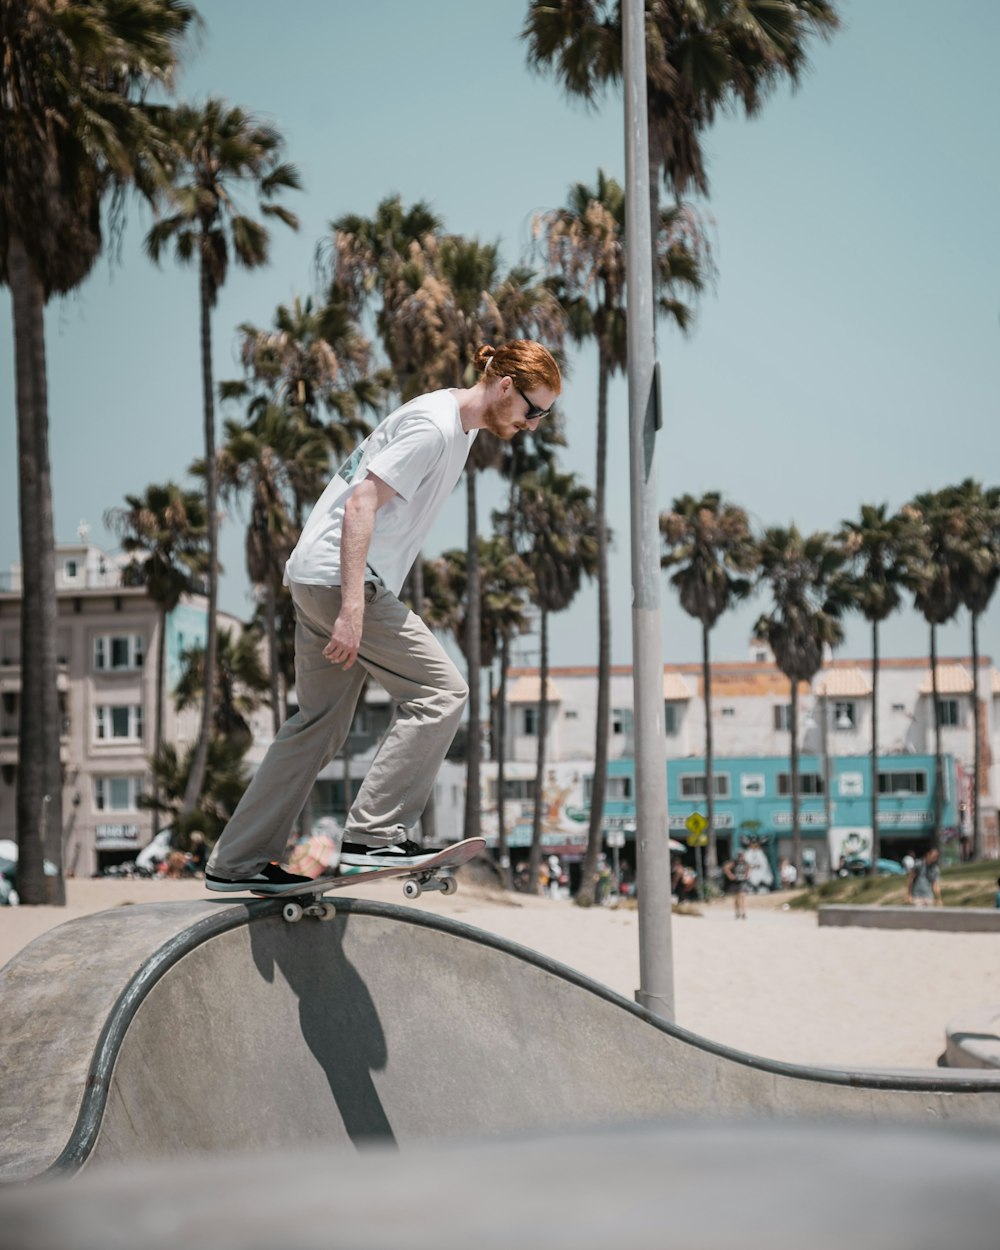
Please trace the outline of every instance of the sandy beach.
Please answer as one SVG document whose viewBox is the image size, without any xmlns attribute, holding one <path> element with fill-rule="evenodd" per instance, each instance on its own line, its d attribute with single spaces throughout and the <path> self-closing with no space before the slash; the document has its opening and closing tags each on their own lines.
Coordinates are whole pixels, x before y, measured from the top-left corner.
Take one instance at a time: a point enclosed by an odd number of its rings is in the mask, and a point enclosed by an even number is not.
<svg viewBox="0 0 1000 1250">
<path fill-rule="evenodd" d="M 870 1067 L 932 1068 L 943 1050 L 945 1023 L 967 1009 L 1000 1003 L 1000 942 L 995 934 L 962 934 L 819 927 L 814 913 L 784 910 L 788 895 L 751 896 L 747 921 L 735 922 L 731 902 L 721 900 L 701 909 L 701 915 L 673 915 L 672 936 L 677 1024 L 746 1052 L 792 1062 Z M 611 907 L 582 909 L 567 901 L 517 895 L 507 896 L 470 886 L 450 898 L 427 894 L 410 906 L 435 911 L 533 948 L 632 998 L 638 984 L 638 918 L 635 910 Z M 0 908 L 0 966 L 42 932 L 78 916 L 123 905 L 205 897 L 201 881 L 74 879 L 67 882 L 68 906 Z M 383 885 L 352 892 L 400 904 L 400 893 Z"/>
</svg>

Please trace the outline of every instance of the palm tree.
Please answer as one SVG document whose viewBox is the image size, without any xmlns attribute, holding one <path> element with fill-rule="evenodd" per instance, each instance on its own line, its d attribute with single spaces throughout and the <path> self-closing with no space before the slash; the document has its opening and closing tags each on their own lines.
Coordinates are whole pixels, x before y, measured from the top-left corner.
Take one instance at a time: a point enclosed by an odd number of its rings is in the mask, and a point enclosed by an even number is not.
<svg viewBox="0 0 1000 1250">
<path fill-rule="evenodd" d="M 845 559 L 842 549 L 823 532 L 803 537 L 794 525 L 787 529 L 772 527 L 765 532 L 759 544 L 760 578 L 768 584 L 774 602 L 770 613 L 760 616 L 754 628 L 754 639 L 768 643 L 782 672 L 789 678 L 791 691 L 790 752 L 790 782 L 792 817 L 792 860 L 801 874 L 801 844 L 799 805 L 798 695 L 800 682 L 810 682 L 822 665 L 824 647 L 837 645 L 844 635 L 839 619 L 846 605 L 846 593 L 836 577 Z"/>
<path fill-rule="evenodd" d="M 422 200 L 405 210 L 399 195 L 383 199 L 370 219 L 352 213 L 331 223 L 331 238 L 317 248 L 317 258 L 329 281 L 329 305 L 343 309 L 345 316 L 356 319 L 367 311 L 371 312 L 389 366 L 378 374 L 383 395 L 394 391 L 404 401 L 420 392 L 415 379 L 422 372 L 423 362 L 415 368 L 410 344 L 401 356 L 393 330 L 393 322 L 399 303 L 409 297 L 422 269 L 418 258 L 431 237 L 439 234 L 443 223 Z M 413 611 L 424 617 L 423 558 L 418 555 L 410 577 Z M 421 816 L 422 841 L 430 846 L 436 842 L 436 824 L 433 792 Z"/>
<path fill-rule="evenodd" d="M 568 331 L 577 343 L 593 338 L 598 348 L 598 396 L 595 485 L 595 501 L 598 524 L 598 679 L 594 777 L 588 840 L 578 901 L 593 901 L 603 828 L 610 721 L 610 680 L 611 652 L 606 491 L 609 380 L 626 368 L 626 332 L 625 193 L 621 186 L 599 169 L 594 189 L 578 182 L 570 190 L 568 206 L 541 215 L 535 222 L 544 239 L 548 268 L 567 314 Z M 690 325 L 690 309 L 675 294 L 681 284 L 694 294 L 700 290 L 707 253 L 703 235 L 690 211 L 661 213 L 653 250 L 660 277 L 659 310 L 672 316 L 683 331 Z"/>
<path fill-rule="evenodd" d="M 696 5 L 680 0 L 646 0 L 646 87 L 649 133 L 651 220 L 657 221 L 660 178 L 679 196 L 690 186 L 707 195 L 708 178 L 701 136 L 720 113 L 739 105 L 748 117 L 756 115 L 771 92 L 786 78 L 797 84 L 807 66 L 806 49 L 812 36 L 830 36 L 840 24 L 832 0 L 714 0 Z M 533 69 L 552 72 L 568 94 L 594 106 L 609 85 L 617 85 L 622 79 L 622 29 L 620 0 L 530 0 L 521 36 L 528 46 L 528 63 Z"/>
<path fill-rule="evenodd" d="M 230 260 L 250 270 L 268 262 L 269 230 L 238 209 L 238 194 L 248 191 L 256 197 L 260 212 L 297 230 L 298 219 L 275 199 L 284 191 L 301 186 L 296 168 L 282 160 L 283 141 L 278 132 L 239 108 L 211 98 L 201 109 L 188 106 L 177 109 L 171 118 L 174 148 L 171 213 L 157 220 L 146 236 L 146 252 L 156 263 L 172 242 L 178 262 L 198 264 L 200 295 L 200 327 L 208 530 L 210 558 L 206 655 L 209 670 L 199 738 L 185 796 L 185 810 L 194 808 L 203 779 L 213 716 L 214 682 L 211 677 L 216 655 L 218 577 L 217 475 L 211 325 L 211 313 L 228 273 Z"/>
<path fill-rule="evenodd" d="M 520 487 L 520 523 L 517 536 L 518 549 L 533 578 L 532 599 L 540 612 L 540 671 L 538 733 L 532 842 L 529 859 L 530 887 L 536 890 L 541 860 L 547 725 L 549 656 L 548 622 L 550 614 L 566 609 L 578 593 L 583 576 L 593 577 L 597 568 L 597 518 L 591 491 L 577 482 L 574 474 L 561 474 L 554 467 L 524 478 Z"/>
<path fill-rule="evenodd" d="M 154 83 L 170 88 L 184 36 L 196 13 L 187 0 L 141 0 L 126 6 L 107 0 L 92 0 L 87 5 L 8 3 L 0 11 L 0 282 L 11 288 L 14 325 L 21 551 L 23 582 L 21 608 L 22 672 L 16 814 L 19 849 L 18 889 L 23 904 L 65 903 L 61 870 L 62 780 L 57 665 L 57 613 L 44 322 L 44 305 L 54 296 L 74 290 L 86 279 L 102 249 L 102 207 L 108 197 L 120 206 L 124 190 L 130 183 L 153 195 L 162 138 L 143 96 Z M 47 880 L 42 867 L 46 857 L 57 865 L 59 875 Z"/>
<path fill-rule="evenodd" d="M 140 806 L 167 816 L 168 822 L 177 832 L 176 846 L 189 846 L 190 835 L 197 830 L 205 835 L 209 842 L 214 842 L 221 833 L 246 789 L 249 779 L 244 762 L 246 744 L 242 739 L 213 736 L 209 745 L 204 783 L 196 807 L 188 813 L 184 811 L 183 800 L 198 743 L 192 743 L 182 758 L 173 744 L 166 743 L 151 761 L 154 794 L 141 796 Z"/>
<path fill-rule="evenodd" d="M 251 415 L 262 404 L 277 404 L 310 428 L 323 431 L 338 462 L 347 456 L 372 428 L 359 414 L 366 409 L 376 411 L 384 392 L 379 379 L 372 374 L 372 346 L 361 333 L 356 320 L 349 314 L 344 299 L 316 308 L 308 297 L 304 302 L 296 297 L 291 306 L 278 305 L 272 330 L 261 330 L 248 323 L 241 325 L 241 356 L 248 381 L 223 384 L 227 398 L 248 397 L 257 388 L 250 406 Z M 319 496 L 296 497 L 296 523 L 301 527 L 303 504 Z M 331 421 L 323 422 L 323 411 L 331 414 Z"/>
<path fill-rule="evenodd" d="M 395 389 L 402 401 L 411 398 L 423 389 L 418 380 L 424 362 L 415 365 L 412 344 L 407 344 L 403 353 L 398 350 L 393 324 L 399 304 L 409 298 L 422 273 L 420 258 L 430 240 L 442 232 L 443 223 L 423 200 L 405 209 L 399 196 L 383 198 L 371 219 L 353 213 L 331 222 L 331 238 L 320 245 L 317 257 L 329 280 L 329 302 L 343 306 L 355 318 L 365 311 L 371 311 Z"/>
<path fill-rule="evenodd" d="M 529 630 L 531 622 L 526 610 L 532 578 L 523 559 L 513 550 L 509 536 L 499 534 L 487 539 L 479 539 L 479 560 L 481 609 L 479 615 L 481 665 L 490 670 L 497 659 L 505 655 L 510 639 Z M 468 588 L 467 553 L 463 550 L 448 550 L 434 561 L 426 561 L 424 581 L 427 590 L 425 619 L 433 628 L 452 633 L 464 654 L 468 641 L 468 618 L 472 601 Z M 504 770 L 504 728 L 501 713 L 501 694 L 491 691 L 490 703 L 494 759 L 498 761 L 497 791 L 498 797 L 498 858 L 507 888 L 511 888 L 507 832 L 503 816 Z M 501 689 L 504 684 L 504 675 L 501 671 Z"/>
<path fill-rule="evenodd" d="M 420 390 L 471 386 L 479 377 L 473 360 L 481 344 L 523 337 L 536 338 L 559 354 L 563 332 L 563 312 L 548 286 L 535 283 L 532 271 L 518 267 L 502 276 L 497 246 L 450 235 L 440 238 L 428 236 L 419 257 L 411 255 L 409 281 L 412 293 L 398 303 L 391 328 L 397 360 L 410 370 Z M 480 582 L 478 564 L 478 527 L 477 476 L 484 468 L 499 468 L 503 458 L 503 444 L 487 431 L 479 431 L 466 466 L 467 559 L 468 599 L 466 654 L 470 692 L 465 821 L 465 838 L 479 836 L 481 820 L 480 772 L 482 748 L 481 737 Z"/>
<path fill-rule="evenodd" d="M 902 516 L 890 516 L 886 505 L 862 505 L 860 521 L 844 521 L 839 537 L 852 567 L 845 581 L 850 606 L 858 608 L 872 627 L 872 699 L 870 816 L 872 829 L 871 859 L 873 872 L 880 856 L 880 841 L 878 821 L 878 779 L 879 765 L 878 742 L 879 638 L 879 625 L 901 606 L 907 524 Z"/>
<path fill-rule="evenodd" d="M 248 718 L 262 705 L 269 691 L 269 676 L 260 659 L 260 634 L 252 629 L 246 629 L 235 635 L 232 629 L 222 628 L 218 634 L 217 664 L 213 667 L 217 693 L 213 703 L 213 734 L 217 737 L 240 744 L 244 753 L 254 738 Z M 176 688 L 177 709 L 181 711 L 204 698 L 206 675 L 206 647 L 194 646 L 182 652 L 182 672 Z"/>
<path fill-rule="evenodd" d="M 721 615 L 737 601 L 749 596 L 752 583 L 744 574 L 752 572 L 756 565 L 757 553 L 746 512 L 737 506 L 723 503 L 719 492 L 710 492 L 698 499 L 690 495 L 674 499 L 672 511 L 660 514 L 660 527 L 663 543 L 662 568 L 677 567 L 671 578 L 685 612 L 700 621 L 702 629 L 703 692 L 705 711 L 706 798 L 708 827 L 707 873 L 713 879 L 718 871 L 717 841 L 714 820 L 714 762 L 711 697 L 710 633 Z"/>
<path fill-rule="evenodd" d="M 961 577 L 964 557 L 963 548 L 965 525 L 961 507 L 953 491 L 923 492 L 903 507 L 901 514 L 907 522 L 909 537 L 904 561 L 903 580 L 913 596 L 915 605 L 930 626 L 930 657 L 935 754 L 932 845 L 939 848 L 940 842 L 944 783 L 941 733 L 942 719 L 938 688 L 937 643 L 937 627 L 953 618 L 961 601 Z"/>
<path fill-rule="evenodd" d="M 988 608 L 1000 578 L 1000 488 L 983 488 L 981 483 L 967 478 L 956 490 L 966 529 L 963 566 L 961 571 L 960 590 L 962 601 L 971 614 L 971 649 L 973 672 L 973 755 L 974 759 L 972 801 L 973 855 L 978 859 L 982 854 L 979 805 L 982 765 L 982 749 L 980 727 L 978 622 L 981 615 Z"/>
<path fill-rule="evenodd" d="M 276 735 L 284 718 L 284 698 L 279 688 L 279 602 L 284 592 L 283 583 L 284 565 L 301 532 L 291 512 L 303 493 L 317 498 L 329 466 L 328 443 L 322 432 L 308 425 L 274 404 L 260 408 L 246 426 L 227 420 L 225 427 L 226 440 L 217 457 L 220 496 L 227 501 L 244 493 L 250 498 L 250 516 L 246 534 L 246 563 L 251 582 L 263 591 L 263 626 L 268 645 L 273 726 Z"/>
<path fill-rule="evenodd" d="M 513 550 L 518 529 L 519 513 L 519 489 L 522 478 L 554 466 L 558 447 L 566 445 L 557 415 L 557 419 L 541 423 L 535 431 L 507 444 L 499 471 L 508 483 L 508 504 L 506 510 L 494 511 L 492 519 L 494 526 Z M 502 795 L 506 793 L 506 763 L 507 681 L 513 637 L 513 631 L 502 631 L 500 640 L 499 671 L 494 706 L 495 739 L 498 745 L 497 758 L 498 838 L 500 849 L 509 847 Z M 508 855 L 501 852 L 501 866 L 507 889 L 514 888 Z"/>
<path fill-rule="evenodd" d="M 207 529 L 203 497 L 197 492 L 184 490 L 172 481 L 163 485 L 149 485 L 144 496 L 126 495 L 126 507 L 109 510 L 104 516 L 105 524 L 120 537 L 123 550 L 133 557 L 122 573 L 126 584 L 144 586 L 160 610 L 157 653 L 154 755 L 159 755 L 163 743 L 167 620 L 184 595 L 203 586 L 208 567 L 206 544 Z M 154 817 L 154 833 L 159 831 Z"/>
</svg>

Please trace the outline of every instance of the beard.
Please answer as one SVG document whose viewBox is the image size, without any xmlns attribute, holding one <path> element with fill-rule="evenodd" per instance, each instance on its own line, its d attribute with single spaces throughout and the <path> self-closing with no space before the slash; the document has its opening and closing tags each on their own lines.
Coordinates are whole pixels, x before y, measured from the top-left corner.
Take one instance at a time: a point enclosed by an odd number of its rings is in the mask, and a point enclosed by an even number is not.
<svg viewBox="0 0 1000 1250">
<path fill-rule="evenodd" d="M 512 413 L 514 403 L 511 398 L 505 402 L 494 402 L 486 410 L 483 416 L 483 428 L 490 433 L 504 441 L 509 441 L 522 429 L 521 425 L 515 423 Z"/>
</svg>

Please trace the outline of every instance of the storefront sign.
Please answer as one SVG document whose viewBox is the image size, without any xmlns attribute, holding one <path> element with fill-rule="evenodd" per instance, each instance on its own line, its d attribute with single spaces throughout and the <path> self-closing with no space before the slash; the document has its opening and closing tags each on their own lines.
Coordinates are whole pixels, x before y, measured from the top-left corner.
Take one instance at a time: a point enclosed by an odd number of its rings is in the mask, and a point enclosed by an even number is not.
<svg viewBox="0 0 1000 1250">
<path fill-rule="evenodd" d="M 136 824 L 98 824 L 95 831 L 96 843 L 98 847 L 108 843 L 115 843 L 138 844 L 140 837 L 140 826 Z"/>
</svg>

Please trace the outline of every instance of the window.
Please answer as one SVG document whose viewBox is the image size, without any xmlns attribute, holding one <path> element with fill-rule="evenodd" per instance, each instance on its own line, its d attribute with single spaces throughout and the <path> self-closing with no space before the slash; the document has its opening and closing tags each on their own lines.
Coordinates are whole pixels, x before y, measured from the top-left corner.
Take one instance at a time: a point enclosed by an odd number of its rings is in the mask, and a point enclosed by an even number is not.
<svg viewBox="0 0 1000 1250">
<path fill-rule="evenodd" d="M 821 774 L 815 773 L 800 773 L 798 779 L 798 795 L 803 796 L 813 796 L 825 794 L 823 778 Z M 792 795 L 791 773 L 778 773 L 778 794 L 784 796 Z"/>
<path fill-rule="evenodd" d="M 504 778 L 504 795 L 505 801 L 533 801 L 535 792 L 535 778 L 508 778 Z M 496 787 L 496 779 L 491 779 L 491 785 L 495 799 Z"/>
<path fill-rule="evenodd" d="M 575 709 L 566 709 L 564 713 L 564 718 L 568 720 L 574 720 L 578 719 L 578 711 Z"/>
<path fill-rule="evenodd" d="M 143 733 L 142 705 L 100 705 L 96 707 L 95 720 L 95 737 L 99 740 L 124 740 L 141 741 Z"/>
<path fill-rule="evenodd" d="M 615 801 L 628 800 L 633 797 L 633 778 L 629 775 L 607 775 L 605 799 Z M 585 776 L 584 781 L 584 798 L 588 805 L 592 802 L 593 794 L 593 776 Z"/>
<path fill-rule="evenodd" d="M 616 800 L 631 799 L 633 794 L 632 777 L 627 775 L 608 776 L 607 781 L 606 798 Z"/>
<path fill-rule="evenodd" d="M 938 724 L 942 727 L 955 727 L 961 724 L 959 709 L 959 703 L 957 699 L 938 699 Z"/>
<path fill-rule="evenodd" d="M 67 580 L 75 580 L 78 575 L 78 562 L 74 559 L 66 559 L 64 566 L 65 576 Z"/>
<path fill-rule="evenodd" d="M 892 703 L 892 711 L 895 713 L 906 713 L 906 705 L 903 703 L 897 703 Z"/>
<path fill-rule="evenodd" d="M 631 735 L 633 731 L 633 716 L 631 708 L 618 708 L 612 710 L 612 733 L 616 735 Z"/>
<path fill-rule="evenodd" d="M 841 731 L 848 731 L 856 729 L 856 704 L 852 701 L 836 701 L 834 705 L 834 719 L 833 723 L 836 730 Z"/>
<path fill-rule="evenodd" d="M 539 719 L 538 708 L 534 707 L 525 707 L 523 710 L 523 725 L 522 732 L 524 736 L 537 736 Z"/>
<path fill-rule="evenodd" d="M 667 736 L 674 736 L 678 733 L 679 725 L 679 709 L 676 703 L 665 702 L 664 706 L 665 720 L 665 732 Z"/>
<path fill-rule="evenodd" d="M 735 707 L 729 706 L 721 707 L 721 715 L 727 718 L 735 716 Z"/>
<path fill-rule="evenodd" d="M 773 719 L 774 729 L 780 731 L 790 731 L 791 727 L 791 704 L 773 705 Z"/>
<path fill-rule="evenodd" d="M 892 772 L 880 772 L 878 778 L 878 789 L 880 794 L 898 795 L 927 793 L 927 774 L 922 771 L 894 771 Z"/>
<path fill-rule="evenodd" d="M 752 774 L 741 774 L 740 780 L 741 794 L 744 797 L 763 797 L 765 794 L 765 779 L 764 774 L 754 773 Z"/>
<path fill-rule="evenodd" d="M 144 657 L 144 638 L 140 635 L 97 635 L 94 640 L 94 670 L 99 671 L 134 671 L 142 668 Z"/>
<path fill-rule="evenodd" d="M 98 777 L 94 779 L 94 805 L 96 811 L 133 812 L 138 811 L 138 797 L 141 787 L 141 778 L 137 776 L 118 776 Z"/>
<path fill-rule="evenodd" d="M 838 793 L 843 797 L 862 797 L 864 793 L 864 775 L 859 772 L 844 772 L 837 778 L 837 785 Z"/>
<path fill-rule="evenodd" d="M 681 797 L 688 798 L 703 798 L 707 796 L 705 774 L 690 774 L 681 777 Z M 715 773 L 713 787 L 715 797 L 729 798 L 730 793 L 730 779 L 728 774 Z"/>
</svg>

